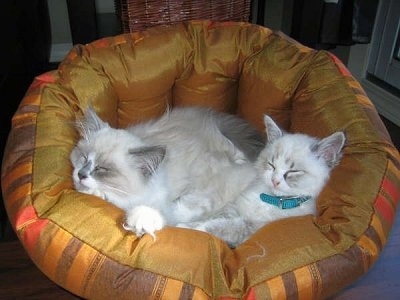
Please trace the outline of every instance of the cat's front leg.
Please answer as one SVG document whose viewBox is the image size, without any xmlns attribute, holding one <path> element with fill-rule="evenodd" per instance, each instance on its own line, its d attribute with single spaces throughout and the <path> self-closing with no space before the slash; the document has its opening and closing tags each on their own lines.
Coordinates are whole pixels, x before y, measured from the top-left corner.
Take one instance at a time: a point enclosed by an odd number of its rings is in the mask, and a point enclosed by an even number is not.
<svg viewBox="0 0 400 300">
<path fill-rule="evenodd" d="M 200 231 L 202 231 L 207 232 L 205 227 L 203 226 L 204 222 L 200 221 L 196 222 L 184 222 L 176 224 L 175 226 L 180 228 L 193 229 Z"/>
<path fill-rule="evenodd" d="M 199 230 L 200 231 L 207 232 L 225 241 L 229 246 L 233 248 L 237 246 L 241 243 L 245 241 L 254 231 L 250 225 L 243 219 L 239 217 L 231 218 L 217 217 L 202 221 L 192 222 L 180 223 L 176 225 L 178 227 Z"/>
<path fill-rule="evenodd" d="M 142 205 L 134 208 L 128 211 L 127 211 L 125 223 L 123 225 L 124 229 L 127 230 L 132 231 L 139 237 L 146 233 L 151 235 L 155 240 L 155 232 L 163 228 L 165 224 L 164 218 L 162 216 L 157 210 L 147 206 Z"/>
</svg>

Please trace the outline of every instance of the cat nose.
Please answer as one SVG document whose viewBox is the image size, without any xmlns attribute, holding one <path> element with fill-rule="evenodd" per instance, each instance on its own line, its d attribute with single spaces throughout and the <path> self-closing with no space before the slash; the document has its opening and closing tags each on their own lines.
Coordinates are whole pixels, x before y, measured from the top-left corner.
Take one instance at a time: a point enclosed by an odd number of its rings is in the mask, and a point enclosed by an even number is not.
<svg viewBox="0 0 400 300">
<path fill-rule="evenodd" d="M 88 161 L 78 172 L 78 176 L 79 180 L 81 180 L 85 179 L 89 177 L 90 169 L 92 164 L 91 161 Z"/>
<path fill-rule="evenodd" d="M 82 172 L 78 172 L 78 176 L 79 180 L 82 180 L 87 178 L 88 176 Z"/>
<path fill-rule="evenodd" d="M 280 181 L 276 179 L 272 179 L 272 183 L 275 188 L 276 188 L 278 185 L 279 187 Z"/>
</svg>

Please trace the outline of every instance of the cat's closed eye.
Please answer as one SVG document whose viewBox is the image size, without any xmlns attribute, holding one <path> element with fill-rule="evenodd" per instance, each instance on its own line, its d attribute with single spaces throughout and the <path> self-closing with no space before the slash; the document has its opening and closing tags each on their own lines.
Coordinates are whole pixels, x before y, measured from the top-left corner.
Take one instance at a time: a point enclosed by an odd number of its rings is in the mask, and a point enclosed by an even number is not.
<svg viewBox="0 0 400 300">
<path fill-rule="evenodd" d="M 101 166 L 97 165 L 93 170 L 94 173 L 96 173 L 96 175 L 102 175 L 106 174 L 109 170 L 108 168 Z"/>
<path fill-rule="evenodd" d="M 305 172 L 301 170 L 291 170 L 287 171 L 284 175 L 284 179 L 287 180 L 293 179 L 303 175 L 305 174 Z"/>
<path fill-rule="evenodd" d="M 268 162 L 267 165 L 267 169 L 273 170 L 274 171 L 275 170 L 275 166 L 270 162 Z"/>
</svg>

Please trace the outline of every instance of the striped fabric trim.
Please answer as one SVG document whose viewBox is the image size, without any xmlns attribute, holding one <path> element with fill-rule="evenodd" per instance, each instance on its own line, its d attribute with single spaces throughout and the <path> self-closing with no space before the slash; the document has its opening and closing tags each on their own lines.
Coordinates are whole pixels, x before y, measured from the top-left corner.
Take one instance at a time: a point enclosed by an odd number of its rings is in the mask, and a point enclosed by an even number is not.
<svg viewBox="0 0 400 300">
<path fill-rule="evenodd" d="M 298 298 L 299 300 L 304 299 L 312 299 L 313 292 L 312 291 L 314 290 L 305 289 L 305 287 L 308 281 L 309 283 L 312 278 L 312 273 L 310 272 L 308 267 L 306 268 L 301 268 L 296 270 L 295 269 L 293 273 L 297 284 L 297 290 Z"/>
<path fill-rule="evenodd" d="M 36 212 L 32 206 L 28 206 L 22 210 L 16 219 L 16 230 L 20 233 L 20 237 L 23 241 L 25 248 L 29 251 L 34 251 L 35 246 L 40 237 L 41 233 L 48 224 L 50 222 L 46 219 L 39 219 L 36 214 Z"/>
<path fill-rule="evenodd" d="M 34 148 L 35 125 L 37 113 L 40 109 L 41 89 L 45 84 L 55 81 L 54 72 L 49 72 L 36 77 L 30 86 L 19 108 L 13 117 L 12 122 L 13 134 L 18 137 L 18 144 L 12 144 L 6 145 L 11 149 L 6 149 L 13 154 L 8 156 L 8 160 L 4 163 L 2 173 L 2 181 L 3 193 L 5 190 L 6 206 L 11 222 L 22 240 L 25 247 L 29 251 L 33 251 L 42 231 L 45 229 L 49 222 L 47 219 L 40 219 L 32 205 L 32 185 L 31 181 L 32 175 L 32 152 Z M 24 134 L 28 134 L 31 138 L 27 138 Z"/>
<path fill-rule="evenodd" d="M 48 274 L 51 278 L 55 278 L 56 276 L 57 267 L 62 256 L 64 250 L 70 241 L 72 237 L 69 233 L 63 230 L 58 230 L 47 247 L 43 256 L 42 263 L 42 267 L 47 270 Z"/>
<path fill-rule="evenodd" d="M 380 193 L 374 205 L 375 210 L 381 224 L 377 224 L 377 221 L 374 222 L 377 227 L 376 231 L 381 232 L 383 227 L 385 229 L 384 233 L 388 233 L 393 223 L 396 210 L 398 204 L 400 199 L 400 188 L 396 182 L 400 177 L 400 169 L 391 161 L 389 161 L 388 166 L 388 175 L 383 180 Z M 380 237 L 382 241 L 384 237 Z"/>
</svg>

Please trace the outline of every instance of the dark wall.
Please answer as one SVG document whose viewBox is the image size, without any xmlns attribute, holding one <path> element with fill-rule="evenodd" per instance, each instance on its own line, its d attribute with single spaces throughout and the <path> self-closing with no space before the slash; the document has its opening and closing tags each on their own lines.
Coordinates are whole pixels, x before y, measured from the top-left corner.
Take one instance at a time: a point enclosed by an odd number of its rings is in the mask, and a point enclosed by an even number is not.
<svg viewBox="0 0 400 300">
<path fill-rule="evenodd" d="M 11 119 L 27 89 L 35 76 L 44 72 L 49 68 L 49 59 L 51 43 L 51 39 L 49 15 L 46 0 L 0 0 L 0 33 L 1 39 L 0 72 L 1 122 L 0 126 L 1 130 L 0 141 L 0 156 L 2 159 L 7 137 L 10 129 Z M 0 200 L 0 238 L 3 236 L 7 220 L 2 199 Z"/>
</svg>

